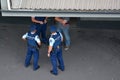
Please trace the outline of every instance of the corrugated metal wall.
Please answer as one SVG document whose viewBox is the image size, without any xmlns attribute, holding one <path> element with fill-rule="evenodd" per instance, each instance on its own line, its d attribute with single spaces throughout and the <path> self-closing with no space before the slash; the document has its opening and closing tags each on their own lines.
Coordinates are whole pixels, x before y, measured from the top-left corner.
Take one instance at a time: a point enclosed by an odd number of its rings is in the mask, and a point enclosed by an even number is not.
<svg viewBox="0 0 120 80">
<path fill-rule="evenodd" d="M 15 9 L 20 9 L 18 8 L 23 9 L 45 9 L 60 10 L 119 10 L 120 8 L 120 0 L 11 0 L 12 4 L 12 8 Z"/>
</svg>

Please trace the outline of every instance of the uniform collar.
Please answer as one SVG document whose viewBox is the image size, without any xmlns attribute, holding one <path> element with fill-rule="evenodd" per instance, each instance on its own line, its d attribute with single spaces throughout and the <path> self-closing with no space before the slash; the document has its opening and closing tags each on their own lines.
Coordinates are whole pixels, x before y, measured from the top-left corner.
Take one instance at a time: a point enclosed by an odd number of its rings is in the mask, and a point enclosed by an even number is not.
<svg viewBox="0 0 120 80">
<path fill-rule="evenodd" d="M 31 32 L 31 34 L 34 34 L 36 32 Z"/>
<path fill-rule="evenodd" d="M 57 33 L 56 32 L 51 35 L 56 35 Z"/>
</svg>

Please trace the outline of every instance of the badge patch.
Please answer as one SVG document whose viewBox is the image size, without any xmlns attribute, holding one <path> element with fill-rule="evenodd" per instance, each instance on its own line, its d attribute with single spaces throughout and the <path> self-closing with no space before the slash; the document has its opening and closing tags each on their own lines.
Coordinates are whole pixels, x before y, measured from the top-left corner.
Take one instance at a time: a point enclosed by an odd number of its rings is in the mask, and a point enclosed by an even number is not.
<svg viewBox="0 0 120 80">
<path fill-rule="evenodd" d="M 52 41 L 53 40 L 49 40 L 50 44 Z"/>
</svg>

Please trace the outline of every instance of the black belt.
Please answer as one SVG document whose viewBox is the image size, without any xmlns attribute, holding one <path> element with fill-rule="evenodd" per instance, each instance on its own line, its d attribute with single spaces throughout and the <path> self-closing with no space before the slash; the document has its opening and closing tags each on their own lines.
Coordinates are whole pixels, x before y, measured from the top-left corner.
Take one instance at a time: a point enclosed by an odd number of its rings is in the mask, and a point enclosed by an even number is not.
<svg viewBox="0 0 120 80">
<path fill-rule="evenodd" d="M 28 43 L 28 47 L 38 49 L 40 48 L 37 46 L 29 45 Z"/>
<path fill-rule="evenodd" d="M 60 49 L 62 47 L 60 46 L 55 46 L 57 47 L 53 48 L 53 50 Z"/>
</svg>

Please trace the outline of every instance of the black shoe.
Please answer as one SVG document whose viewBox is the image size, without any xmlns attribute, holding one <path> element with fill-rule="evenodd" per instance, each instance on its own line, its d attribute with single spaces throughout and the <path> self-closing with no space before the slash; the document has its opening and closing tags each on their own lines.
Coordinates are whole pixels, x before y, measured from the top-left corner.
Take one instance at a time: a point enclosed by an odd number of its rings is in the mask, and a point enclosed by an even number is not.
<svg viewBox="0 0 120 80">
<path fill-rule="evenodd" d="M 62 69 L 59 65 L 58 68 L 62 71 L 66 70 L 64 68 Z"/>
<path fill-rule="evenodd" d="M 33 69 L 35 71 L 39 69 L 40 67 L 39 65 L 37 68 Z"/>
<path fill-rule="evenodd" d="M 66 52 L 69 48 L 69 46 L 66 46 L 64 49 Z"/>
<path fill-rule="evenodd" d="M 26 65 L 24 65 L 26 68 L 29 67 L 30 63 L 29 65 L 24 64 Z"/>
<path fill-rule="evenodd" d="M 50 73 L 56 76 L 59 74 L 55 73 L 54 73 L 51 69 Z"/>
</svg>

